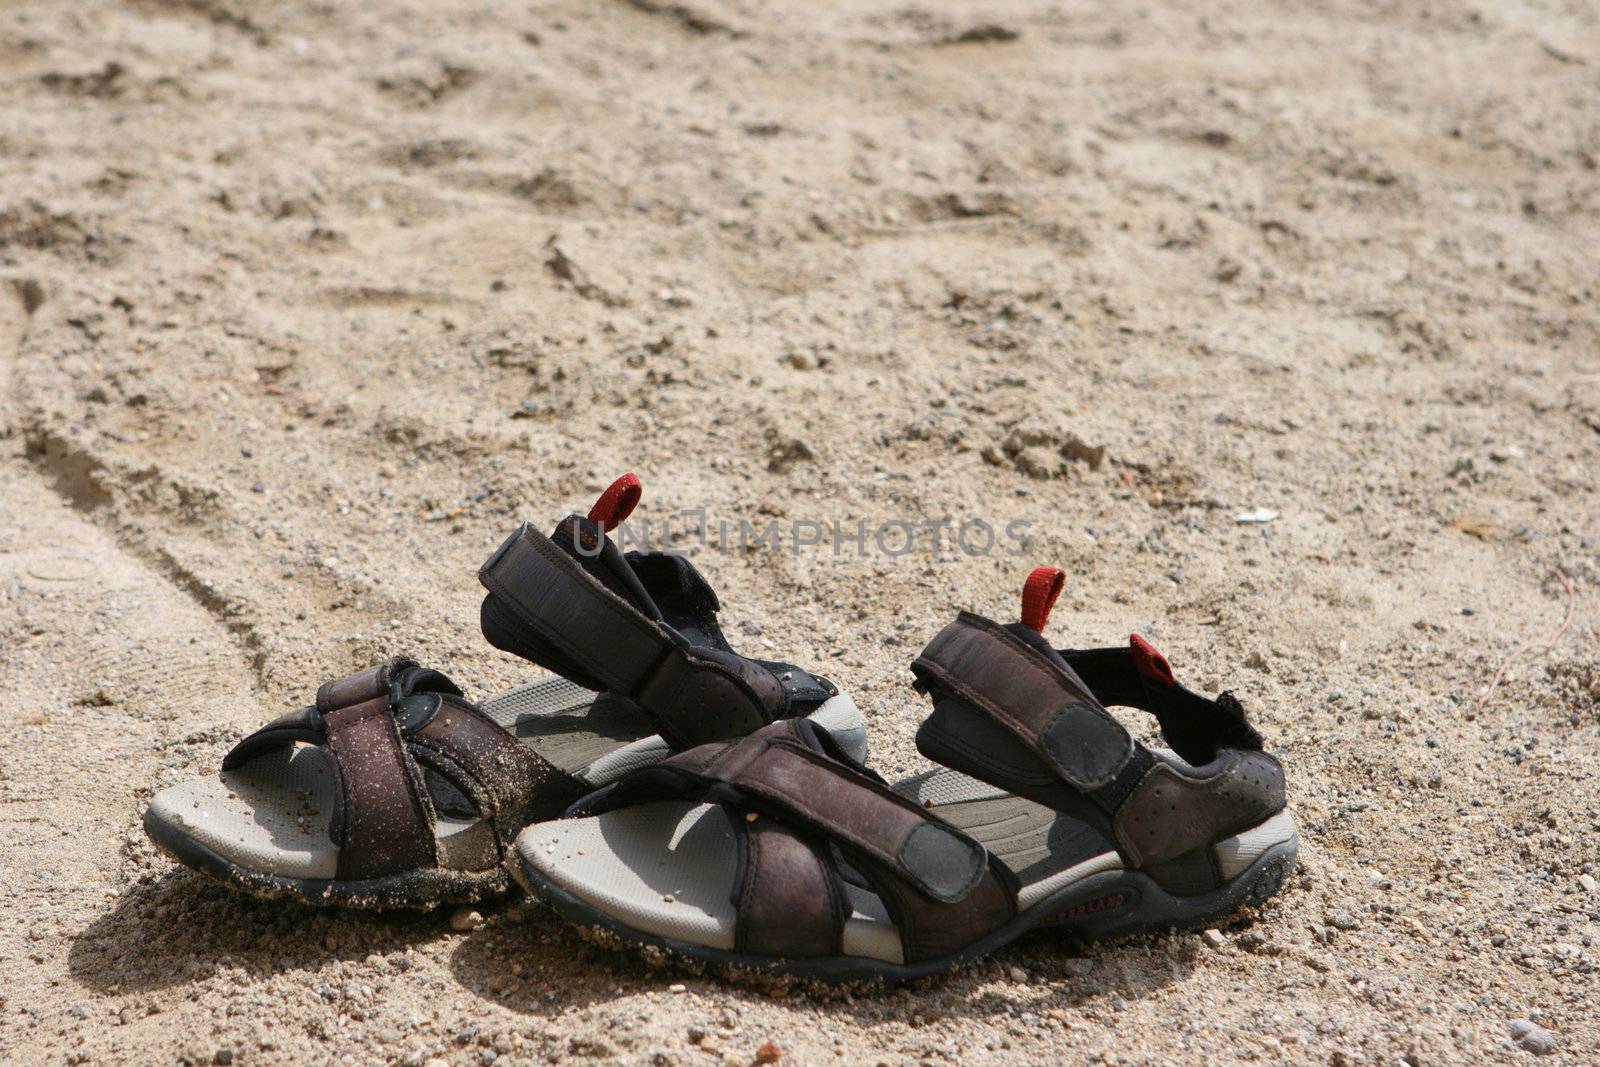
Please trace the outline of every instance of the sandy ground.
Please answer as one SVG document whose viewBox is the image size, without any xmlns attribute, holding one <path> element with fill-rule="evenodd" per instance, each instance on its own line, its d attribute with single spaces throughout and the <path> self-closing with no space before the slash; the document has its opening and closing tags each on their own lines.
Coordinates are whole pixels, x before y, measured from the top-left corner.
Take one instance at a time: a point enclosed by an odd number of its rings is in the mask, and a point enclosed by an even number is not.
<svg viewBox="0 0 1600 1067">
<path fill-rule="evenodd" d="M 8 727 L 0 755 L 0 1060 L 21 1063 L 751 1063 L 769 1040 L 787 1063 L 1521 1063 L 1544 1037 L 1508 1038 L 1515 1019 L 1545 1028 L 1550 1064 L 1600 1062 L 1599 569 L 1600 13 L 1589 3 L 1177 3 L 817 4 L 650 0 L 330 4 L 299 0 L 6 0 L 0 7 L 0 692 Z M 1012 618 L 1020 580 L 1035 563 L 1069 569 L 1052 636 L 1082 646 L 1148 634 L 1192 685 L 1236 690 L 1288 764 L 1304 864 L 1280 898 L 1209 940 L 1187 933 L 1092 949 L 1040 934 L 950 978 L 892 994 L 827 1000 L 737 988 L 589 946 L 544 911 L 499 901 L 469 933 L 439 915 L 351 916 L 239 900 L 160 859 L 137 827 L 154 788 L 213 770 L 233 737 L 309 695 L 319 680 L 409 650 L 486 694 L 530 676 L 478 638 L 476 565 L 519 519 L 549 524 L 629 468 L 646 480 L 640 518 L 700 507 L 731 523 L 1029 522 L 1030 553 L 810 548 L 699 551 L 738 642 L 812 666 L 847 685 L 868 713 L 877 766 L 889 775 L 919 770 L 907 660 L 959 606 Z"/>
</svg>

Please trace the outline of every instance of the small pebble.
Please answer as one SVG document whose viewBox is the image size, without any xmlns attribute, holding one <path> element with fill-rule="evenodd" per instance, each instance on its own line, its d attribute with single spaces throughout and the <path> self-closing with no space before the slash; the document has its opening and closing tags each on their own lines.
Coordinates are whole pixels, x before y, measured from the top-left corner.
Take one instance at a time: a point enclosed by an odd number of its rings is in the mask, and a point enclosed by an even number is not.
<svg viewBox="0 0 1600 1067">
<path fill-rule="evenodd" d="M 1009 977 L 1013 982 L 1022 983 L 1028 981 L 1028 973 L 1023 968 L 1014 966 L 1009 969 Z"/>
<path fill-rule="evenodd" d="M 1228 940 L 1218 929 L 1212 928 L 1204 930 L 1202 936 L 1205 941 L 1210 947 L 1219 949 L 1227 945 Z"/>
<path fill-rule="evenodd" d="M 1341 911 L 1330 914 L 1326 919 L 1327 924 L 1337 929 L 1347 931 L 1359 929 L 1361 925 L 1360 920 L 1348 911 Z"/>
<path fill-rule="evenodd" d="M 452 930 L 459 932 L 465 932 L 475 930 L 484 924 L 484 917 L 474 909 L 464 907 L 456 910 L 451 916 L 449 924 Z"/>
<path fill-rule="evenodd" d="M 1597 882 L 1594 877 L 1586 873 L 1578 875 L 1577 881 L 1580 887 L 1586 892 L 1592 895 L 1597 892 Z"/>
<path fill-rule="evenodd" d="M 781 1046 L 769 1039 L 756 1050 L 755 1060 L 756 1064 L 770 1064 L 778 1062 L 782 1058 L 783 1052 Z"/>
<path fill-rule="evenodd" d="M 1509 1023 L 1507 1030 L 1512 1043 L 1523 1050 L 1536 1055 L 1548 1055 L 1556 1050 L 1555 1037 L 1546 1029 L 1530 1021 L 1519 1019 Z"/>
</svg>

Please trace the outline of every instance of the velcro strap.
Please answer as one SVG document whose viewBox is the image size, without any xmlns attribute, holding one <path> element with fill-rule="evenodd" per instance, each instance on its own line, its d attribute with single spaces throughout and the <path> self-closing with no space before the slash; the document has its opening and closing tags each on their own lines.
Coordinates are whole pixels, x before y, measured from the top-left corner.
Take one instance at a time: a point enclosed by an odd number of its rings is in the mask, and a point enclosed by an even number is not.
<svg viewBox="0 0 1600 1067">
<path fill-rule="evenodd" d="M 780 722 L 723 749 L 700 774 L 716 784 L 706 796 L 774 814 L 790 824 L 809 829 L 873 861 L 931 899 L 946 903 L 960 902 L 978 886 L 988 869 L 988 855 L 983 845 L 873 779 L 807 747 L 793 735 L 793 724 Z"/>
<path fill-rule="evenodd" d="M 666 631 L 584 571 L 569 555 L 528 524 L 521 525 L 484 564 L 479 573 L 480 582 L 526 626 L 609 689 L 629 695 L 636 693 L 668 650 L 676 645 Z"/>
<path fill-rule="evenodd" d="M 963 612 L 931 641 L 911 667 L 921 681 L 941 688 L 994 719 L 1025 743 L 1068 782 L 1084 792 L 1109 784 L 1133 755 L 1133 741 L 1124 727 L 1111 716 L 1070 668 L 1051 661 L 994 622 Z"/>
<path fill-rule="evenodd" d="M 338 878 L 364 880 L 437 865 L 433 814 L 417 771 L 407 755 L 386 694 L 365 702 L 337 708 L 327 715 L 327 745 L 338 762 L 345 792 L 337 872 Z"/>
</svg>

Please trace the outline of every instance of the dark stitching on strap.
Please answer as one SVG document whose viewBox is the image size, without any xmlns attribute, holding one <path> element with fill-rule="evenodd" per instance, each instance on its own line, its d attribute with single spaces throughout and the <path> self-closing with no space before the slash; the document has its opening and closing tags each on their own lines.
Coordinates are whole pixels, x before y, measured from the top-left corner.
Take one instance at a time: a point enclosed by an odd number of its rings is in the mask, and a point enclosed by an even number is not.
<svg viewBox="0 0 1600 1067">
<path fill-rule="evenodd" d="M 759 835 L 751 833 L 747 824 L 740 830 L 745 844 L 745 862 L 739 903 L 737 909 L 737 921 L 735 935 L 736 945 L 743 945 L 749 935 L 746 919 L 752 903 L 757 885 L 760 880 L 760 852 Z"/>
</svg>

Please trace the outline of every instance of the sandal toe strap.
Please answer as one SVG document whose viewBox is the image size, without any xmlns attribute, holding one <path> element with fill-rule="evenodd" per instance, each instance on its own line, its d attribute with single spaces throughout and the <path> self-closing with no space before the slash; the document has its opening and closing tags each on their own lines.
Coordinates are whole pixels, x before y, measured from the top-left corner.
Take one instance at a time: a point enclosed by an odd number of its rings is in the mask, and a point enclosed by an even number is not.
<svg viewBox="0 0 1600 1067">
<path fill-rule="evenodd" d="M 335 811 L 331 831 L 339 849 L 337 877 L 342 880 L 370 879 L 411 869 L 437 866 L 437 844 L 434 830 L 435 814 L 416 763 L 407 752 L 387 694 L 324 713 L 326 744 L 338 763 L 342 802 Z"/>
<path fill-rule="evenodd" d="M 744 953 L 780 957 L 834 956 L 842 952 L 843 930 L 850 911 L 844 887 L 830 854 L 775 819 L 758 819 L 740 823 L 742 864 L 734 901 L 737 911 L 735 948 Z"/>
<path fill-rule="evenodd" d="M 264 754 L 299 742 L 324 746 L 332 756 L 338 779 L 337 800 L 328 831 L 339 848 L 338 879 L 365 880 L 438 865 L 437 813 L 426 775 L 439 774 L 471 802 L 471 812 L 489 821 L 501 850 L 529 820 L 554 816 L 584 790 L 580 782 L 553 766 L 469 702 L 447 677 L 407 659 L 395 659 L 320 686 L 315 704 L 279 717 L 238 743 L 223 761 L 223 770 L 232 770 Z"/>
<path fill-rule="evenodd" d="M 698 747 L 633 775 L 579 806 L 585 815 L 664 797 L 697 798 L 720 802 L 735 810 L 734 823 L 743 837 L 744 865 L 735 894 L 739 909 L 738 939 L 752 951 L 768 955 L 811 956 L 839 954 L 843 926 L 850 912 L 833 848 L 872 886 L 900 930 L 906 959 L 942 954 L 948 941 L 966 944 L 1009 919 L 1015 910 L 1015 879 L 980 843 L 893 791 L 872 774 L 829 755 L 819 731 L 805 719 L 775 723 L 740 741 Z"/>
</svg>

